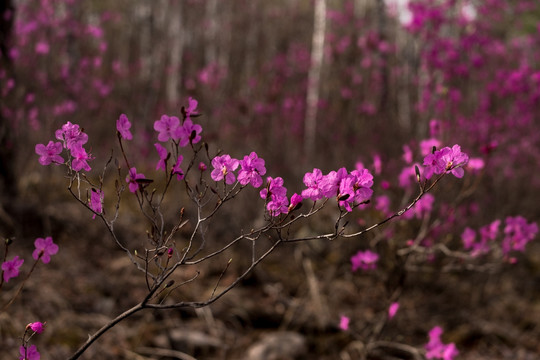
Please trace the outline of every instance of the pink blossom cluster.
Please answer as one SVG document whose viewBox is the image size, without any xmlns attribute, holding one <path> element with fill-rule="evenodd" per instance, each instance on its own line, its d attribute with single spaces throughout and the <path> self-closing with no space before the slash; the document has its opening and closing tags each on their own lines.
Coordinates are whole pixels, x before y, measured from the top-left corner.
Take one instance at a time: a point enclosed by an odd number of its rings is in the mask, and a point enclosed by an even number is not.
<svg viewBox="0 0 540 360">
<path fill-rule="evenodd" d="M 359 251 L 353 256 L 352 256 L 350 260 L 352 265 L 352 270 L 353 272 L 361 269 L 365 271 L 375 269 L 377 265 L 379 259 L 379 255 L 369 250 Z"/>
<path fill-rule="evenodd" d="M 436 326 L 430 330 L 429 335 L 429 342 L 425 345 L 426 353 L 426 359 L 453 360 L 459 353 L 454 343 L 444 344 L 440 338 L 443 332 L 443 328 Z"/>
<path fill-rule="evenodd" d="M 446 172 L 450 172 L 455 176 L 459 178 L 463 177 L 464 173 L 463 166 L 465 166 L 469 159 L 468 155 L 462 152 L 460 145 L 454 145 L 452 148 L 446 147 L 426 156 L 423 163 L 425 166 L 424 175 L 428 180 L 434 174 L 441 174 Z"/>
<path fill-rule="evenodd" d="M 45 238 L 37 238 L 34 243 L 35 249 L 32 254 L 32 256 L 36 261 L 40 260 L 46 264 L 50 262 L 50 257 L 58 252 L 58 245 L 54 243 L 52 237 L 47 237 Z M 2 281 L 7 282 L 11 279 L 19 276 L 19 271 L 25 260 L 16 255 L 10 260 L 3 262 L 1 266 L 2 274 Z"/>
<path fill-rule="evenodd" d="M 55 132 L 55 138 L 61 142 L 49 141 L 48 145 L 40 144 L 35 145 L 35 152 L 40 156 L 39 161 L 41 165 L 48 165 L 52 163 L 59 165 L 64 163 L 64 159 L 60 155 L 65 148 L 69 151 L 70 165 L 71 169 L 78 172 L 82 170 L 89 171 L 91 170 L 88 161 L 94 158 L 87 152 L 83 146 L 88 140 L 88 136 L 78 124 L 73 124 L 69 121 Z"/>
<path fill-rule="evenodd" d="M 524 252 L 527 244 L 534 239 L 538 232 L 538 225 L 535 223 L 528 223 L 524 217 L 520 216 L 510 217 L 505 218 L 505 223 L 503 231 L 504 235 L 500 245 L 503 255 L 507 256 L 513 251 Z M 479 231 L 479 240 L 476 231 L 467 226 L 461 235 L 464 248 L 471 251 L 471 256 L 479 256 L 487 253 L 491 251 L 493 247 L 497 246 L 496 241 L 501 233 L 500 228 L 501 220 L 496 220 L 491 223 L 480 228 Z"/>
<path fill-rule="evenodd" d="M 373 191 L 371 188 L 373 184 L 373 177 L 368 170 L 362 168 L 354 170 L 349 173 L 345 168 L 341 168 L 337 171 L 330 171 L 327 175 L 323 175 L 320 169 L 314 168 L 312 172 L 306 173 L 303 178 L 303 182 L 307 188 L 302 191 L 301 196 L 305 199 L 309 199 L 316 201 L 325 198 L 337 198 L 340 205 L 350 212 L 355 205 L 365 203 L 371 198 Z"/>
</svg>

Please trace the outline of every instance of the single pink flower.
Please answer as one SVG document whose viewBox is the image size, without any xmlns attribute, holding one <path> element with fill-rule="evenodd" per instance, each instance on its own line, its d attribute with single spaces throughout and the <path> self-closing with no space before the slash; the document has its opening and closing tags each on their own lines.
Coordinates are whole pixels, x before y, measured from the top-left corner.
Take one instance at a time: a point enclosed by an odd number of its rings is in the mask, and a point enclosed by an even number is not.
<svg viewBox="0 0 540 360">
<path fill-rule="evenodd" d="M 36 346 L 34 345 L 29 346 L 31 347 L 25 348 L 24 346 L 20 346 L 20 355 L 19 360 L 40 360 L 40 354 L 37 350 Z"/>
<path fill-rule="evenodd" d="M 154 145 L 157 151 L 160 158 L 160 159 L 157 164 L 156 169 L 156 170 L 163 169 L 161 170 L 166 170 L 166 163 L 169 156 L 169 154 L 166 148 L 164 147 L 159 143 L 155 143 Z"/>
<path fill-rule="evenodd" d="M 173 167 L 172 170 L 172 174 L 176 174 L 177 176 L 177 180 L 181 180 L 183 179 L 185 175 L 183 171 L 180 166 L 183 160 L 183 156 L 181 155 L 179 155 L 177 161 Z"/>
<path fill-rule="evenodd" d="M 133 137 L 130 131 L 131 125 L 131 124 L 128 118 L 125 114 L 121 114 L 119 118 L 116 122 L 117 131 L 119 132 L 122 138 L 127 140 L 131 140 L 134 138 Z"/>
<path fill-rule="evenodd" d="M 139 183 L 136 181 L 139 179 L 144 179 L 145 175 L 141 173 L 137 173 L 136 169 L 137 168 L 133 167 L 129 170 L 129 173 L 126 178 L 126 182 L 129 184 L 129 188 L 130 192 L 135 193 L 136 193 L 139 188 Z"/>
<path fill-rule="evenodd" d="M 44 264 L 50 263 L 50 256 L 56 254 L 58 251 L 58 245 L 53 243 L 52 237 L 46 237 L 45 239 L 41 238 L 37 238 L 34 243 L 35 249 L 32 254 L 32 257 L 36 260 L 41 259 Z"/>
<path fill-rule="evenodd" d="M 36 154 L 40 156 L 39 161 L 40 165 L 48 165 L 52 163 L 59 165 L 63 163 L 64 159 L 59 155 L 62 151 L 62 143 L 58 142 L 49 141 L 49 142 L 46 146 L 42 144 L 36 144 L 35 149 Z"/>
<path fill-rule="evenodd" d="M 349 317 L 345 316 L 342 315 L 340 318 L 340 322 L 339 327 L 341 330 L 346 331 L 349 329 L 350 319 Z"/>
<path fill-rule="evenodd" d="M 20 259 L 19 256 L 15 256 L 12 260 L 2 263 L 1 268 L 3 272 L 3 280 L 8 283 L 9 279 L 17 277 L 19 274 L 19 270 L 20 266 L 24 263 L 24 259 Z"/>
<path fill-rule="evenodd" d="M 388 318 L 391 319 L 395 316 L 400 306 L 401 305 L 397 302 L 393 302 L 389 307 L 388 312 Z"/>
<path fill-rule="evenodd" d="M 45 327 L 45 324 L 40 322 L 34 322 L 27 325 L 27 328 L 29 328 L 33 331 L 39 334 L 42 333 Z"/>
</svg>

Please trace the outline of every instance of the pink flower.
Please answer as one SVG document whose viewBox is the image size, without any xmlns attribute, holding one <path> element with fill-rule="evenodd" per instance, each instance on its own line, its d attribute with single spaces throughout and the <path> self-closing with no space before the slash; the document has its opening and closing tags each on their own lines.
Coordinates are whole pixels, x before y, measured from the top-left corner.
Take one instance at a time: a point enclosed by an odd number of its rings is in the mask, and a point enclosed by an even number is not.
<svg viewBox="0 0 540 360">
<path fill-rule="evenodd" d="M 188 106 L 189 107 L 185 108 L 186 118 L 188 118 L 192 115 L 196 115 L 197 114 L 196 110 L 198 105 L 198 101 L 191 97 L 189 97 L 188 100 Z"/>
<path fill-rule="evenodd" d="M 300 207 L 299 205 L 302 202 L 303 198 L 302 196 L 297 194 L 298 193 L 294 193 L 291 197 L 291 198 L 288 210 L 289 212 L 294 210 Z"/>
<path fill-rule="evenodd" d="M 162 115 L 160 120 L 154 122 L 154 129 L 159 132 L 158 136 L 158 140 L 162 142 L 168 141 L 169 139 L 178 140 L 180 137 L 179 130 L 180 124 L 180 120 L 175 116 L 170 117 L 166 115 Z"/>
<path fill-rule="evenodd" d="M 267 177 L 267 186 L 260 191 L 260 196 L 267 201 L 267 209 L 272 216 L 277 216 L 283 213 L 285 214 L 288 213 L 289 209 L 288 205 L 289 201 L 286 195 L 287 189 L 283 186 L 284 182 L 281 177 L 271 178 L 273 177 Z"/>
<path fill-rule="evenodd" d="M 233 172 L 239 165 L 239 161 L 230 157 L 230 155 L 223 155 L 221 156 L 216 156 L 211 162 L 214 168 L 214 169 L 211 173 L 211 178 L 215 181 L 219 181 L 225 179 L 226 184 L 233 184 L 235 181 L 235 176 Z"/>
<path fill-rule="evenodd" d="M 367 270 L 372 270 L 376 268 L 376 264 L 379 258 L 379 255 L 369 250 L 364 251 L 359 251 L 358 253 L 351 257 L 352 271 L 357 271 L 358 269 Z"/>
<path fill-rule="evenodd" d="M 131 128 L 131 124 L 128 118 L 125 114 L 121 114 L 119 118 L 116 122 L 116 127 L 118 132 L 120 133 L 121 137 L 127 140 L 131 140 L 134 138 L 133 137 L 129 129 Z"/>
<path fill-rule="evenodd" d="M 24 263 L 24 259 L 19 259 L 19 256 L 15 256 L 12 260 L 2 263 L 1 268 L 3 272 L 3 280 L 8 283 L 9 279 L 17 277 L 19 274 L 19 270 L 20 266 Z"/>
<path fill-rule="evenodd" d="M 86 172 L 92 170 L 87 161 L 93 159 L 93 157 L 89 154 L 86 151 L 82 146 L 78 146 L 71 149 L 71 153 L 73 157 L 71 165 L 73 170 L 75 171 L 79 171 L 83 168 Z"/>
<path fill-rule="evenodd" d="M 453 360 L 459 353 L 454 343 L 447 344 L 443 344 L 440 338 L 443 332 L 442 328 L 436 325 L 429 333 L 429 342 L 425 345 L 426 353 L 426 358 L 430 359 Z"/>
<path fill-rule="evenodd" d="M 45 325 L 44 323 L 38 322 L 34 322 L 27 325 L 27 328 L 29 328 L 33 331 L 39 334 L 43 332 Z"/>
<path fill-rule="evenodd" d="M 339 328 L 344 331 L 346 331 L 349 329 L 350 319 L 349 317 L 345 316 L 342 315 L 340 318 Z"/>
<path fill-rule="evenodd" d="M 52 237 L 46 237 L 45 239 L 41 238 L 37 238 L 34 243 L 35 249 L 32 254 L 32 257 L 36 260 L 41 259 L 44 264 L 50 263 L 50 256 L 56 254 L 58 251 L 58 245 L 54 244 Z"/>
<path fill-rule="evenodd" d="M 207 167 L 205 163 L 204 162 L 200 162 L 198 167 L 201 172 L 203 172 L 207 170 Z"/>
<path fill-rule="evenodd" d="M 126 182 L 129 184 L 129 188 L 130 192 L 135 193 L 136 193 L 139 188 L 139 183 L 136 181 L 139 179 L 144 179 L 145 175 L 141 173 L 137 173 L 136 169 L 137 168 L 133 167 L 129 170 L 129 173 L 126 178 Z"/>
<path fill-rule="evenodd" d="M 179 155 L 177 161 L 173 167 L 172 170 L 172 174 L 176 174 L 177 176 L 177 180 L 182 180 L 184 177 L 184 173 L 180 166 L 183 160 L 183 156 L 181 155 Z"/>
<path fill-rule="evenodd" d="M 427 180 L 434 174 L 440 174 L 449 171 L 455 176 L 459 178 L 463 177 L 464 172 L 463 168 L 467 163 L 469 159 L 468 155 L 462 152 L 459 145 L 454 145 L 452 148 L 446 147 L 440 150 L 436 151 L 432 154 L 428 154 L 424 159 L 425 171 L 425 176 Z"/>
<path fill-rule="evenodd" d="M 323 195 L 320 188 L 320 184 L 323 180 L 323 175 L 320 169 L 314 167 L 313 172 L 309 173 L 309 172 L 304 175 L 303 180 L 304 184 L 306 185 L 307 189 L 303 190 L 301 194 L 304 199 L 310 199 L 316 201 L 323 198 Z"/>
<path fill-rule="evenodd" d="M 62 140 L 64 143 L 64 148 L 71 150 L 75 148 L 81 148 L 88 140 L 88 135 L 81 129 L 79 125 L 70 123 L 72 122 L 68 122 L 55 132 L 55 136 L 58 140 Z"/>
<path fill-rule="evenodd" d="M 90 208 L 94 211 L 99 214 L 101 214 L 103 210 L 102 205 L 104 196 L 102 191 L 101 190 L 92 188 L 91 191 L 91 195 L 89 203 Z M 95 213 L 92 218 L 95 219 L 96 215 Z"/>
<path fill-rule="evenodd" d="M 177 132 L 180 140 L 179 144 L 182 148 L 190 143 L 194 143 L 192 144 L 198 143 L 201 139 L 200 133 L 202 132 L 202 127 L 197 124 L 193 124 L 191 119 L 187 118 L 183 125 L 179 126 Z"/>
<path fill-rule="evenodd" d="M 40 360 L 40 354 L 37 350 L 36 345 L 32 345 L 28 348 L 23 347 L 25 346 L 20 346 L 20 355 L 19 360 Z"/>
<path fill-rule="evenodd" d="M 46 146 L 42 144 L 37 144 L 35 147 L 35 151 L 40 157 L 38 162 L 42 165 L 48 165 L 54 162 L 57 166 L 64 162 L 64 159 L 59 155 L 62 151 L 62 143 L 58 142 L 49 141 L 49 142 Z"/>
<path fill-rule="evenodd" d="M 393 302 L 389 307 L 388 312 L 388 318 L 391 319 L 395 316 L 400 306 L 401 305 L 397 302 Z"/>
<path fill-rule="evenodd" d="M 159 143 L 155 143 L 154 145 L 157 151 L 160 158 L 160 159 L 157 164 L 156 169 L 156 170 L 163 169 L 161 170 L 166 170 L 166 163 L 169 156 L 169 154 L 166 148 L 164 147 Z"/>
<path fill-rule="evenodd" d="M 538 232 L 538 225 L 535 223 L 527 223 L 527 220 L 521 216 L 514 217 L 506 217 L 504 231 L 505 236 L 502 243 L 502 250 L 505 255 L 514 250 L 523 252 L 527 243 L 533 240 Z"/>
<path fill-rule="evenodd" d="M 249 182 L 253 187 L 257 188 L 261 186 L 263 182 L 261 175 L 264 175 L 266 172 L 265 163 L 264 159 L 259 158 L 255 152 L 251 152 L 250 156 L 246 156 L 240 162 L 241 169 L 238 174 L 238 180 L 241 185 L 247 185 Z"/>
</svg>

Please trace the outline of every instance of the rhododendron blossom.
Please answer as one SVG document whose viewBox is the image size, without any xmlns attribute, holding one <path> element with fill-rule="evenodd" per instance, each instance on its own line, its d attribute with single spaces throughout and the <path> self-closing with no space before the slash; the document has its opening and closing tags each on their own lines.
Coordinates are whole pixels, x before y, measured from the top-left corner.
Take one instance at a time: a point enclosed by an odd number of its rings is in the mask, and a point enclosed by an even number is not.
<svg viewBox="0 0 540 360">
<path fill-rule="evenodd" d="M 20 355 L 19 360 L 40 360 L 40 354 L 37 350 L 36 345 L 31 345 L 30 347 L 26 348 L 24 346 L 20 346 Z"/>
<path fill-rule="evenodd" d="M 246 156 L 240 162 L 241 169 L 238 174 L 238 180 L 241 185 L 245 185 L 250 184 L 254 187 L 257 188 L 261 186 L 263 182 L 261 175 L 267 174 L 266 173 L 265 163 L 264 159 L 259 158 L 255 152 L 251 152 L 250 156 Z"/>
<path fill-rule="evenodd" d="M 39 161 L 40 165 L 48 165 L 52 163 L 59 165 L 63 163 L 64 159 L 59 155 L 62 151 L 62 143 L 58 142 L 49 141 L 49 142 L 46 146 L 42 144 L 36 144 L 35 149 L 36 154 L 40 156 Z"/>
<path fill-rule="evenodd" d="M 103 210 L 102 203 L 103 205 L 103 200 L 104 196 L 102 191 L 101 190 L 92 188 L 91 191 L 91 197 L 90 195 L 89 205 L 92 210 L 99 214 L 101 214 Z M 95 213 L 92 218 L 95 219 L 96 215 Z"/>
<path fill-rule="evenodd" d="M 44 264 L 50 263 L 50 256 L 56 254 L 58 251 L 58 245 L 53 243 L 52 237 L 48 237 L 44 238 L 37 238 L 34 243 L 35 249 L 32 254 L 32 257 L 36 260 L 41 259 Z"/>
<path fill-rule="evenodd" d="M 388 318 L 391 319 L 394 317 L 399 309 L 400 305 L 398 302 L 394 302 L 389 306 L 388 313 Z"/>
<path fill-rule="evenodd" d="M 182 148 L 190 143 L 194 144 L 199 142 L 201 139 L 200 133 L 202 132 L 202 127 L 197 124 L 193 124 L 191 119 L 187 118 L 183 124 L 178 128 L 177 132 L 179 140 L 179 144 Z"/>
<path fill-rule="evenodd" d="M 130 131 L 131 125 L 131 124 L 128 118 L 125 114 L 121 114 L 119 118 L 116 122 L 116 126 L 117 130 L 123 139 L 130 140 L 134 139 Z"/>
<path fill-rule="evenodd" d="M 155 143 L 154 145 L 157 151 L 160 158 L 156 166 L 156 170 L 166 170 L 166 163 L 169 156 L 169 154 L 166 148 L 164 147 L 159 143 Z"/>
<path fill-rule="evenodd" d="M 233 172 L 239 165 L 239 161 L 230 157 L 230 155 L 225 154 L 227 155 L 217 156 L 211 162 L 214 169 L 211 173 L 211 177 L 215 182 L 225 179 L 226 184 L 233 184 L 235 181 L 235 175 Z"/>
<path fill-rule="evenodd" d="M 351 257 L 352 271 L 357 271 L 358 269 L 367 270 L 372 270 L 376 268 L 376 264 L 379 258 L 379 255 L 369 250 L 364 251 L 359 251 L 355 255 Z"/>
<path fill-rule="evenodd" d="M 528 242 L 532 241 L 538 232 L 538 225 L 535 223 L 527 223 L 527 220 L 521 216 L 514 217 L 506 217 L 504 231 L 505 236 L 502 243 L 502 249 L 505 255 L 506 254 L 513 250 L 523 252 Z"/>
<path fill-rule="evenodd" d="M 144 179 L 145 175 L 141 173 L 137 173 L 136 167 L 132 167 L 129 171 L 129 173 L 126 178 L 126 181 L 129 185 L 129 191 L 133 193 L 136 193 L 139 188 L 139 183 L 136 181 L 139 179 Z"/>
<path fill-rule="evenodd" d="M 172 169 L 172 173 L 173 175 L 177 175 L 177 180 L 182 180 L 184 177 L 184 173 L 180 166 L 183 160 L 183 156 L 181 155 L 179 155 L 177 161 L 173 167 Z"/>
<path fill-rule="evenodd" d="M 455 176 L 459 178 L 463 177 L 464 171 L 462 166 L 466 165 L 469 159 L 468 155 L 462 152 L 459 145 L 454 145 L 452 148 L 446 147 L 440 150 L 436 151 L 432 154 L 428 154 L 424 159 L 425 171 L 425 176 L 427 180 L 434 174 L 440 174 L 449 171 Z"/>
<path fill-rule="evenodd" d="M 19 269 L 22 265 L 24 263 L 24 259 L 20 259 L 19 256 L 15 256 L 12 260 L 3 262 L 1 266 L 1 267 L 3 274 L 3 279 L 6 283 L 7 282 L 12 278 L 18 277 L 19 273 Z"/>
<path fill-rule="evenodd" d="M 27 328 L 29 328 L 33 331 L 39 334 L 43 332 L 45 325 L 44 323 L 38 322 L 34 322 L 27 325 Z"/>
<path fill-rule="evenodd" d="M 426 358 L 430 359 L 453 360 L 459 353 L 454 343 L 447 344 L 443 344 L 440 338 L 443 332 L 442 328 L 436 325 L 429 333 L 429 342 L 425 345 L 426 353 Z"/>
<path fill-rule="evenodd" d="M 178 117 L 172 116 L 170 117 L 166 115 L 162 115 L 160 120 L 154 122 L 154 129 L 159 132 L 158 136 L 158 140 L 162 142 L 166 142 L 170 139 L 177 140 L 180 138 L 180 121 Z"/>
<path fill-rule="evenodd" d="M 341 330 L 346 331 L 349 329 L 350 319 L 349 317 L 342 315 L 341 317 L 340 315 L 340 320 L 339 327 Z"/>
</svg>

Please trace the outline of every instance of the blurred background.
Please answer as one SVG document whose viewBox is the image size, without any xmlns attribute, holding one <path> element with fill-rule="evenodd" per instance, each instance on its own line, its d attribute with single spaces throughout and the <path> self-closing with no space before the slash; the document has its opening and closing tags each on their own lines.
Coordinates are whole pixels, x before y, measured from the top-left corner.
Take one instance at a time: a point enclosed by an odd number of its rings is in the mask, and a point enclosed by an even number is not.
<svg viewBox="0 0 540 360">
<path fill-rule="evenodd" d="M 302 175 L 316 167 L 326 173 L 344 166 L 351 170 L 361 163 L 375 175 L 374 196 L 386 195 L 391 209 L 397 210 L 417 192 L 413 168 L 432 148 L 459 144 L 474 161 L 463 179 L 447 179 L 433 192 L 436 200 L 429 216 L 420 215 L 409 221 L 400 221 L 363 239 L 339 243 L 290 246 L 263 265 L 243 287 L 208 310 L 147 313 L 114 329 L 86 358 L 168 358 L 146 348 L 177 349 L 203 358 L 242 358 L 267 332 L 279 334 L 286 330 L 298 335 L 305 347 L 296 358 L 354 359 L 359 342 L 370 336 L 398 275 L 404 271 L 393 256 L 409 239 L 424 236 L 427 242 L 442 242 L 462 251 L 461 234 L 466 226 L 477 229 L 498 219 L 520 215 L 533 222 L 539 220 L 540 108 L 540 4 L 535 0 L 272 0 L 116 0 L 2 0 L 0 10 L 0 236 L 18 238 L 15 249 L 30 252 L 34 238 L 51 234 L 61 245 L 57 260 L 33 276 L 19 305 L 0 317 L 0 344 L 16 350 L 18 332 L 29 322 L 47 318 L 51 329 L 38 340 L 45 358 L 64 359 L 86 336 L 132 303 L 122 292 L 134 297 L 144 292 L 144 285 L 96 222 L 65 191 L 67 184 L 62 167 L 39 165 L 34 146 L 54 139 L 54 131 L 68 121 L 79 124 L 88 134 L 95 179 L 116 146 L 115 123 L 122 112 L 130 118 L 134 139 L 127 150 L 139 169 L 151 173 L 157 160 L 153 123 L 164 114 L 180 116 L 189 96 L 198 99 L 203 141 L 239 159 L 253 150 L 266 161 L 269 176 L 283 176 L 290 195 L 303 189 Z M 534 241 L 511 267 L 495 257 L 476 260 L 496 264 L 494 272 L 462 270 L 441 275 L 424 269 L 407 277 L 400 318 L 383 330 L 381 338 L 422 347 L 430 328 L 441 322 L 466 359 L 538 359 L 540 327 L 540 247 Z M 259 209 L 247 196 L 214 223 L 216 239 L 233 235 L 260 219 L 253 210 Z M 375 275 L 351 273 L 349 259 L 357 250 L 375 246 L 385 257 Z M 384 211 L 373 205 L 352 215 L 352 226 L 358 228 L 384 218 Z M 126 238 L 134 238 L 144 229 L 128 206 L 120 229 Z M 187 296 L 200 297 L 223 271 L 222 263 L 208 268 L 209 282 L 196 285 Z M 299 230 L 303 234 L 326 231 L 333 224 L 322 219 Z M 355 331 L 343 332 L 336 327 L 341 313 L 356 320 Z M 413 358 L 406 353 L 387 352 L 372 358 Z M 184 330 L 201 335 L 197 343 Z M 70 285 L 60 289 L 55 285 L 68 279 Z M 126 275 L 111 280 L 110 273 Z"/>
</svg>

